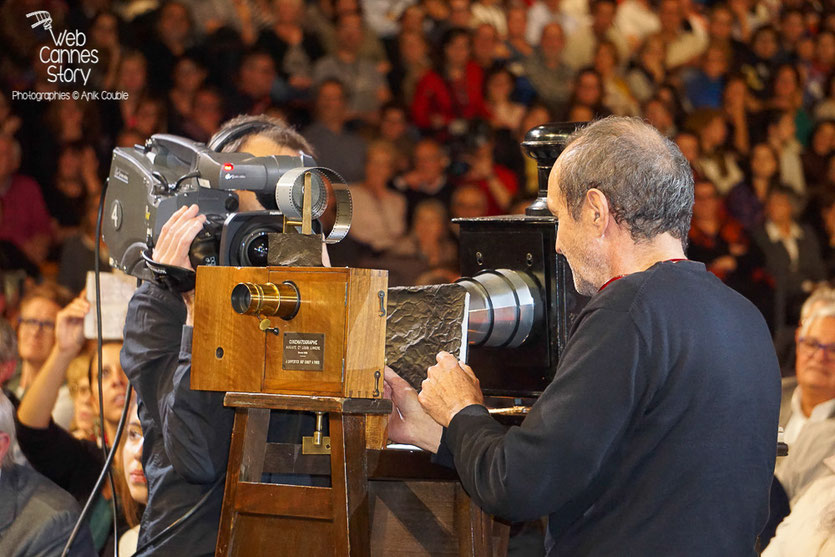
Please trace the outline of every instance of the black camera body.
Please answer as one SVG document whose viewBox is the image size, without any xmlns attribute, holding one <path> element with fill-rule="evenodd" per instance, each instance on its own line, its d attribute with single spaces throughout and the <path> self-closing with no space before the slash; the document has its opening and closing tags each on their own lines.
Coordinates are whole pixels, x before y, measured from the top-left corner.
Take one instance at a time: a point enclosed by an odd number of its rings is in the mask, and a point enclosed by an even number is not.
<svg viewBox="0 0 835 557">
<path fill-rule="evenodd" d="M 199 143 L 173 135 L 156 134 L 142 146 L 115 149 L 113 153 L 102 221 L 102 234 L 109 249 L 112 266 L 141 279 L 154 278 L 146 263 L 164 225 L 180 207 L 197 204 L 201 213 L 207 216 L 206 224 L 193 243 L 190 252 L 191 266 L 206 265 L 261 266 L 267 265 L 268 233 L 284 232 L 285 221 L 301 222 L 303 207 L 303 186 L 306 181 L 310 190 L 310 218 L 316 219 L 324 212 L 328 199 L 325 178 L 336 191 L 341 218 L 339 231 L 335 228 L 327 240 L 330 244 L 344 237 L 350 223 L 350 197 L 342 179 L 333 171 L 315 166 L 313 159 L 305 155 L 256 157 L 246 153 L 218 153 Z M 239 202 L 237 190 L 253 191 L 266 210 L 237 213 Z"/>
</svg>

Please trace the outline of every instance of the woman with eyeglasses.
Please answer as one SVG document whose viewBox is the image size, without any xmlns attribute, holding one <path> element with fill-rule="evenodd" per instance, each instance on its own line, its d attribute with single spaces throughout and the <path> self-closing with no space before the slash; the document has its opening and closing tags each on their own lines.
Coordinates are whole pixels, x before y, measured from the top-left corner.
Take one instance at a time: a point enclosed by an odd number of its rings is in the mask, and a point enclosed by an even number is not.
<svg viewBox="0 0 835 557">
<path fill-rule="evenodd" d="M 18 367 L 6 387 L 11 392 L 21 400 L 27 389 L 32 385 L 47 359 L 53 347 L 55 339 L 55 326 L 57 314 L 71 299 L 70 293 L 65 289 L 53 283 L 46 283 L 32 289 L 24 295 L 20 305 L 20 314 L 17 321 Z M 62 427 L 69 428 L 73 415 L 73 403 L 68 387 L 64 384 L 59 391 L 52 413 L 53 421 Z"/>
</svg>

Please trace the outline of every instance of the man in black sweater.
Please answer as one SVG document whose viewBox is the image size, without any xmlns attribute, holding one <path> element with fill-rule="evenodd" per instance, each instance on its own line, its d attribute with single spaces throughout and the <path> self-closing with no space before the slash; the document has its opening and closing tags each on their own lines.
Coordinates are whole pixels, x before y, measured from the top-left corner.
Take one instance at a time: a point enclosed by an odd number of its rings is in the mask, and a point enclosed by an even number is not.
<svg viewBox="0 0 835 557">
<path fill-rule="evenodd" d="M 556 248 L 570 263 L 577 291 L 592 298 L 576 320 L 554 378 L 519 427 L 504 428 L 487 413 L 475 372 L 448 354 L 440 352 L 419 395 L 390 370 L 385 377 L 398 411 L 393 412 L 389 433 L 394 440 L 417 444 L 454 465 L 468 494 L 487 512 L 515 522 L 548 515 L 547 555 L 659 555 L 726 556 L 755 555 L 755 539 L 765 521 L 775 455 L 780 388 L 778 364 L 766 324 L 754 306 L 707 271 L 703 264 L 685 260 L 684 249 L 692 213 L 693 181 L 689 165 L 678 149 L 649 125 L 629 118 L 607 118 L 577 132 L 553 167 L 547 203 L 559 220 Z"/>
</svg>

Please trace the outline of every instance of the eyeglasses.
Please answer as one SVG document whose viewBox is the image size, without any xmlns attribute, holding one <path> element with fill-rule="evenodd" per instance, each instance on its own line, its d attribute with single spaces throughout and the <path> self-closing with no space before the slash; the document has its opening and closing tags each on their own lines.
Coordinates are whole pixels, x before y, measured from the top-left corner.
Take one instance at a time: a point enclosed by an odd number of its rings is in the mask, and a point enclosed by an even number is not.
<svg viewBox="0 0 835 557">
<path fill-rule="evenodd" d="M 812 356 L 819 349 L 821 349 L 825 358 L 830 359 L 835 359 L 835 343 L 825 344 L 819 342 L 813 338 L 802 337 L 798 339 L 800 347 L 808 356 Z"/>
<path fill-rule="evenodd" d="M 24 327 L 32 329 L 38 329 L 43 330 L 46 332 L 53 332 L 55 325 L 55 321 L 45 321 L 34 319 L 27 319 L 19 318 L 18 323 L 20 327 Z"/>
</svg>

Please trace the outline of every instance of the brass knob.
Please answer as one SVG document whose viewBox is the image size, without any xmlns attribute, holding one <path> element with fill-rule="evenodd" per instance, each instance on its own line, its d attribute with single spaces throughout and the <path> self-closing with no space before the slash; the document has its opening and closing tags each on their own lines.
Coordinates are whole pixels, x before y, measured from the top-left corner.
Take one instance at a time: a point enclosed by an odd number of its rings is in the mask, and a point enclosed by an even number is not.
<svg viewBox="0 0 835 557">
<path fill-rule="evenodd" d="M 269 283 L 259 284 L 246 282 L 237 284 L 231 292 L 231 303 L 234 310 L 239 314 L 252 315 L 277 316 L 286 320 L 292 319 L 298 312 L 300 305 L 300 299 L 299 292 L 295 284 L 289 281 L 278 284 Z"/>
</svg>

